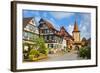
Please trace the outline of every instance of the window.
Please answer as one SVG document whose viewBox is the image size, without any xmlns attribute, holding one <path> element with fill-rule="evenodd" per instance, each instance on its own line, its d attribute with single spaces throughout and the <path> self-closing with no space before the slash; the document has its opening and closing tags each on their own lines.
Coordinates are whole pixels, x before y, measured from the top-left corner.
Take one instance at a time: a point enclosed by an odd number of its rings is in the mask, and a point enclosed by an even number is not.
<svg viewBox="0 0 100 73">
<path fill-rule="evenodd" d="M 49 45 L 51 44 L 48 44 L 48 48 L 50 48 Z"/>
<path fill-rule="evenodd" d="M 51 33 L 50 32 L 47 28 L 47 33 Z"/>
<path fill-rule="evenodd" d="M 42 28 L 47 29 L 49 28 L 44 24 L 42 27 Z"/>
<path fill-rule="evenodd" d="M 54 38 L 55 37 L 51 36 L 51 39 L 54 40 Z"/>
<path fill-rule="evenodd" d="M 48 44 L 48 48 L 53 48 L 55 46 L 52 44 Z"/>
<path fill-rule="evenodd" d="M 47 29 L 45 29 L 45 33 L 48 33 Z"/>
<path fill-rule="evenodd" d="M 26 29 L 30 31 L 34 32 L 38 29 L 35 29 L 38 27 L 28 24 L 26 27 Z"/>
<path fill-rule="evenodd" d="M 49 40 L 49 36 L 47 36 L 47 40 Z"/>
<path fill-rule="evenodd" d="M 38 36 L 38 35 L 28 32 L 23 32 L 23 39 L 29 40 L 33 40 L 37 38 Z"/>
<path fill-rule="evenodd" d="M 27 39 L 28 37 L 28 36 L 27 32 L 23 32 L 23 39 Z"/>
<path fill-rule="evenodd" d="M 53 44 L 51 44 L 51 48 L 53 48 Z"/>
<path fill-rule="evenodd" d="M 47 40 L 47 36 L 44 36 L 44 39 Z"/>
<path fill-rule="evenodd" d="M 34 37 L 32 33 L 28 33 L 28 40 L 32 40 Z"/>
<path fill-rule="evenodd" d="M 49 40 L 51 40 L 51 36 L 49 36 Z"/>
<path fill-rule="evenodd" d="M 53 36 L 51 34 L 49 37 L 49 40 L 54 40 Z"/>
<path fill-rule="evenodd" d="M 41 32 L 39 33 L 44 33 L 44 30 L 42 29 L 38 30 Z"/>
</svg>

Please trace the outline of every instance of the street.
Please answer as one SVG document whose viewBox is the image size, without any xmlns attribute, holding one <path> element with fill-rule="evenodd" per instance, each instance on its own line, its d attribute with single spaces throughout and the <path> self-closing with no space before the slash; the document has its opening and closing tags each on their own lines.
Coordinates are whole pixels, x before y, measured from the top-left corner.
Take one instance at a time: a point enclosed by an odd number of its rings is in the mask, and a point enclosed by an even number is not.
<svg viewBox="0 0 100 73">
<path fill-rule="evenodd" d="M 59 61 L 72 60 L 81 60 L 83 58 L 79 58 L 76 52 L 74 50 L 73 52 L 63 53 L 53 54 L 49 54 L 47 59 L 40 60 L 39 62 L 43 62 L 52 61 Z"/>
</svg>

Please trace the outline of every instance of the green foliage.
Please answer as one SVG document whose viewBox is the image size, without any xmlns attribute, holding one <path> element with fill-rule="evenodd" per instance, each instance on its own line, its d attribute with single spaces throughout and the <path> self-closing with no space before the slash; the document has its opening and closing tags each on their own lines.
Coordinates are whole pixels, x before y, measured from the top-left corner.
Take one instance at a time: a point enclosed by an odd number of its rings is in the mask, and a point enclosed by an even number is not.
<svg viewBox="0 0 100 73">
<path fill-rule="evenodd" d="M 44 39 L 41 37 L 37 38 L 35 40 L 35 46 L 38 47 L 38 51 L 41 53 L 45 54 L 46 56 L 48 53 L 48 48 L 46 48 Z"/>
<path fill-rule="evenodd" d="M 33 55 L 29 55 L 29 59 L 32 60 L 34 56 Z"/>
<path fill-rule="evenodd" d="M 79 52 L 79 56 L 83 58 L 85 58 L 86 54 L 86 48 L 85 50 L 82 46 L 82 48 L 80 48 Z"/>
<path fill-rule="evenodd" d="M 36 50 L 43 54 L 47 55 L 49 50 L 47 49 L 49 48 L 46 48 L 44 39 L 42 38 L 44 37 L 37 37 L 37 38 L 32 40 L 36 41 L 33 43 L 35 43 L 34 47 L 38 49 Z"/>
<path fill-rule="evenodd" d="M 31 49 L 29 53 L 29 57 L 30 55 L 32 58 L 32 54 L 34 57 L 38 57 L 40 53 L 38 53 L 40 52 L 34 49 Z"/>
<path fill-rule="evenodd" d="M 79 54 L 80 57 L 90 59 L 91 57 L 91 50 L 90 46 L 86 46 L 81 48 L 80 47 Z"/>
<path fill-rule="evenodd" d="M 87 50 L 86 55 L 87 53 L 87 58 L 90 59 L 91 57 L 91 50 L 90 46 L 87 46 L 86 48 Z"/>
<path fill-rule="evenodd" d="M 42 56 L 40 55 L 48 55 L 48 48 L 46 48 L 44 39 L 41 37 L 38 38 L 37 36 L 37 38 L 32 40 L 36 41 L 34 43 L 33 49 L 32 47 L 29 53 L 29 59 L 32 60 L 36 58 L 38 59 L 38 58 Z"/>
</svg>

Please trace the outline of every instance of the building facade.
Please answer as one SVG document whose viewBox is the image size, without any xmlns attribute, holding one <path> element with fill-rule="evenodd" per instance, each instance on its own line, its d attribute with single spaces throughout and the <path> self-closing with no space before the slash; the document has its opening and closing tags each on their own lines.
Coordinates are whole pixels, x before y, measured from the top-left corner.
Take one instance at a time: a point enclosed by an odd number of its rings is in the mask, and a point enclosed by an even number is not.
<svg viewBox="0 0 100 73">
<path fill-rule="evenodd" d="M 28 18 L 23 18 L 23 58 L 26 59 L 28 58 L 28 53 L 34 46 L 34 44 L 36 37 L 39 37 L 39 34 L 37 26 L 35 22 L 35 19 L 32 17 Z"/>
<path fill-rule="evenodd" d="M 47 47 L 52 51 L 55 50 L 53 51 L 58 52 L 67 48 L 67 42 L 68 38 L 72 38 L 70 34 L 69 36 L 69 34 L 65 29 L 64 27 L 61 27 L 60 31 L 59 31 L 56 29 L 54 27 L 51 23 L 43 19 L 40 19 L 38 29 L 39 27 L 39 34 L 41 37 L 42 35 L 44 39 Z"/>
<path fill-rule="evenodd" d="M 50 53 L 56 53 L 61 51 L 67 49 L 67 48 L 71 50 L 75 50 L 76 48 L 76 50 L 80 48 L 81 46 L 80 36 L 80 32 L 78 28 L 78 26 L 75 20 L 74 27 L 72 33 L 72 35 L 69 34 L 63 26 L 59 29 L 61 30 L 56 30 L 58 29 L 54 28 L 53 24 L 52 24 L 48 21 L 44 19 L 41 18 L 39 22 L 37 23 L 39 24 L 36 24 L 35 19 L 32 17 L 28 17 L 30 18 L 23 18 L 23 54 L 24 52 L 23 56 L 25 60 L 26 59 L 28 58 L 28 52 L 33 48 L 35 44 L 33 43 L 35 43 L 35 39 L 38 37 L 42 36 L 45 42 L 46 47 L 48 48 Z"/>
</svg>

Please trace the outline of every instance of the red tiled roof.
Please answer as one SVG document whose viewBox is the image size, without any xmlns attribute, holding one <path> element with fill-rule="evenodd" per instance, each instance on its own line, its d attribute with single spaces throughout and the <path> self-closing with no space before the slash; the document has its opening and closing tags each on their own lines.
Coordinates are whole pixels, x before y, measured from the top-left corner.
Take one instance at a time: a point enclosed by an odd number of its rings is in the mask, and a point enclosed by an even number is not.
<svg viewBox="0 0 100 73">
<path fill-rule="evenodd" d="M 67 38 L 71 38 L 73 41 L 73 37 L 66 31 L 66 29 L 62 26 L 60 30 L 61 35 L 67 37 Z"/>
</svg>

